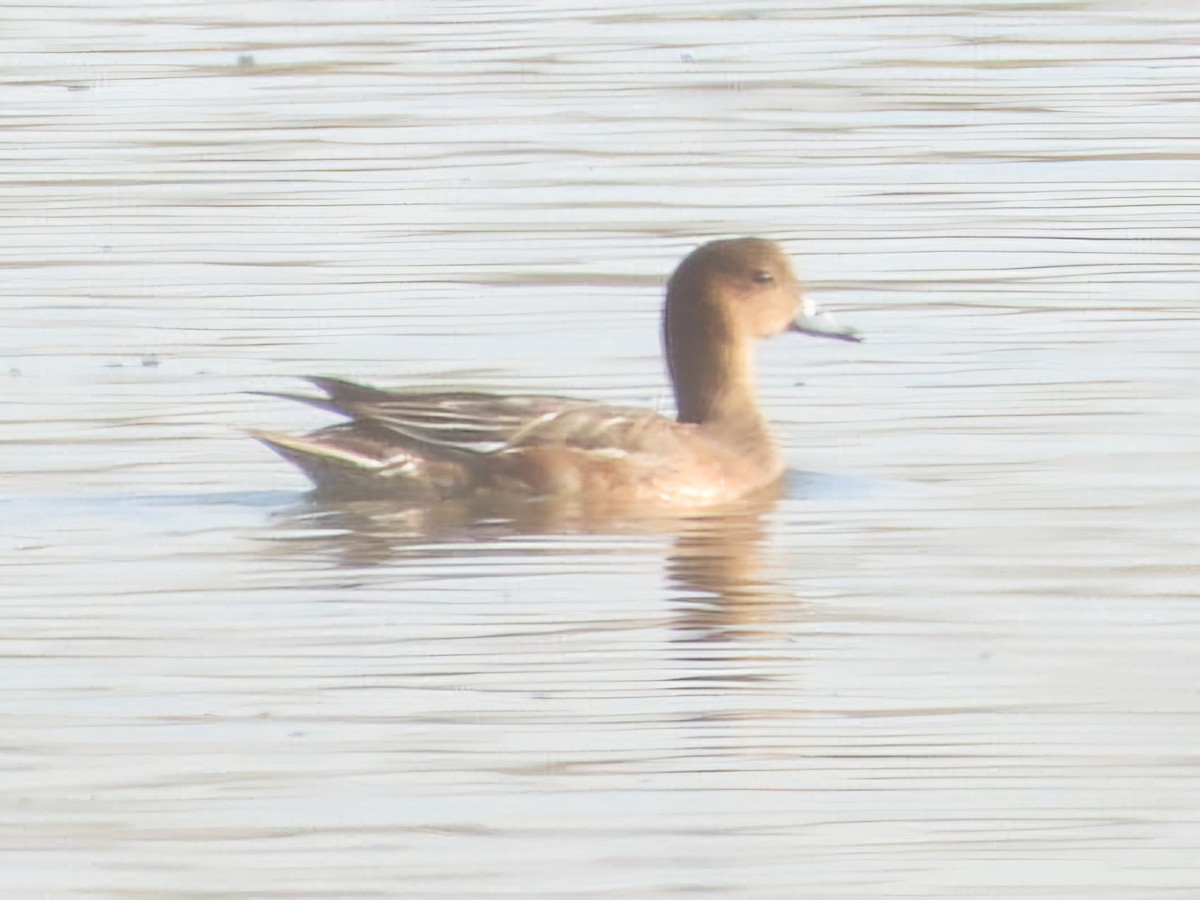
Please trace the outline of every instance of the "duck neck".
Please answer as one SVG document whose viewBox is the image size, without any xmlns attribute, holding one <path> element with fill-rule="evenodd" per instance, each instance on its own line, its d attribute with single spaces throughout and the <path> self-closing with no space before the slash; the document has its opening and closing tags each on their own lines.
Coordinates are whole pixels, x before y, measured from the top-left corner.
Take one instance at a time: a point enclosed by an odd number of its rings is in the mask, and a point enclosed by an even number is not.
<svg viewBox="0 0 1200 900">
<path fill-rule="evenodd" d="M 664 343 L 678 411 L 678 422 L 695 424 L 714 430 L 727 430 L 743 436 L 766 435 L 766 425 L 757 404 L 754 364 L 754 341 L 736 338 L 732 329 L 716 317 L 690 316 L 671 316 L 669 302 L 664 327 Z"/>
</svg>

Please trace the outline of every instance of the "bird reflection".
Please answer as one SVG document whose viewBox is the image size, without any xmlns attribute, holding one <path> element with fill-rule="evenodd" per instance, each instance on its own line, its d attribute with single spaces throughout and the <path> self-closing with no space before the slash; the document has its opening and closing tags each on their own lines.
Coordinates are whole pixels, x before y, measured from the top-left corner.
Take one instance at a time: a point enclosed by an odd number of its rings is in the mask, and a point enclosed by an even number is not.
<svg viewBox="0 0 1200 900">
<path fill-rule="evenodd" d="M 778 631 L 771 626 L 780 616 L 791 612 L 786 590 L 771 578 L 766 544 L 770 533 L 769 513 L 775 505 L 775 496 L 707 517 L 690 519 L 676 534 L 672 551 L 666 560 L 666 571 L 675 594 L 674 601 L 677 611 L 674 624 L 683 640 L 695 642 L 716 642 L 776 637 Z"/>
<path fill-rule="evenodd" d="M 548 503 L 460 501 L 406 509 L 385 501 L 329 502 L 314 495 L 301 504 L 278 513 L 272 553 L 324 558 L 340 569 L 364 569 L 411 561 L 473 556 L 491 558 L 627 552 L 629 543 L 536 542 L 514 540 L 534 536 L 629 536 L 655 546 L 655 539 L 668 539 L 663 568 L 673 612 L 668 623 L 681 643 L 700 644 L 779 638 L 782 627 L 793 621 L 795 600 L 778 581 L 770 577 L 766 546 L 773 525 L 770 516 L 783 490 L 778 487 L 735 505 L 677 516 L 580 514 L 580 510 Z"/>
</svg>

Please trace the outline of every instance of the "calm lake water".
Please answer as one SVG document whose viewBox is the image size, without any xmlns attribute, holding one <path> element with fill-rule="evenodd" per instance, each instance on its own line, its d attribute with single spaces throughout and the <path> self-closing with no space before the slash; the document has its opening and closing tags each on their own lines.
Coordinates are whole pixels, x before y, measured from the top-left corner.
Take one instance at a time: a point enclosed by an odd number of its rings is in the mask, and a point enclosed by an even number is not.
<svg viewBox="0 0 1200 900">
<path fill-rule="evenodd" d="M 28 6 L 3 11 L 3 329 L 0 556 L 1 841 L 6 896 L 48 898 L 668 897 L 1179 898 L 1200 896 L 1200 277 L 1200 7 L 1181 2 L 704 3 L 159 2 Z M 238 430 L 253 426 L 299 431 L 329 418 L 249 391 L 294 389 L 299 374 L 336 374 L 389 385 L 485 385 L 671 408 L 656 331 L 663 277 L 683 254 L 707 238 L 773 236 L 796 254 L 814 296 L 869 335 L 863 346 L 782 338 L 763 347 L 762 397 L 794 468 L 779 502 L 675 522 L 458 521 L 446 510 L 314 506 L 299 475 Z"/>
</svg>

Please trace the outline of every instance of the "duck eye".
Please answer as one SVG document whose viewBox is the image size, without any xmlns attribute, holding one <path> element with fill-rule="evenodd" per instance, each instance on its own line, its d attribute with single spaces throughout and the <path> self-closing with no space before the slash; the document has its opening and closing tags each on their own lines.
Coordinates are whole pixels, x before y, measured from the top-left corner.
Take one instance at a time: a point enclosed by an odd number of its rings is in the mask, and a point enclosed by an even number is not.
<svg viewBox="0 0 1200 900">
<path fill-rule="evenodd" d="M 758 283 L 769 283 L 774 281 L 774 276 L 769 271 L 763 270 L 756 270 L 753 275 L 753 280 Z"/>
</svg>

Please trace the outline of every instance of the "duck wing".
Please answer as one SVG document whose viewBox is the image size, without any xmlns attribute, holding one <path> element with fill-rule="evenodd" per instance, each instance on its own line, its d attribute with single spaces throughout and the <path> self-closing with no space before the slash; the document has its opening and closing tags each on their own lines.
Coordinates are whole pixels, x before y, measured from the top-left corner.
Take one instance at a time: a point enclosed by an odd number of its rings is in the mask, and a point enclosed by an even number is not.
<svg viewBox="0 0 1200 900">
<path fill-rule="evenodd" d="M 376 435 L 382 430 L 392 432 L 400 442 L 467 452 L 487 453 L 510 446 L 566 413 L 597 406 L 589 401 L 546 395 L 501 395 L 481 392 L 455 391 L 440 392 L 383 390 L 337 379 L 320 377 L 308 379 L 328 395 L 320 398 L 294 397 L 303 401 L 346 416 L 357 426 L 367 427 Z"/>
<path fill-rule="evenodd" d="M 686 442 L 696 440 L 693 426 L 683 425 L 649 410 L 548 395 L 504 395 L 465 391 L 390 391 L 321 376 L 309 379 L 324 395 L 275 394 L 345 416 L 349 420 L 300 436 L 252 430 L 252 435 L 304 470 L 319 487 L 345 495 L 377 496 L 383 492 L 421 501 L 466 494 L 483 484 L 511 481 L 525 492 L 546 473 L 605 465 L 605 460 L 650 470 L 669 462 Z"/>
</svg>

